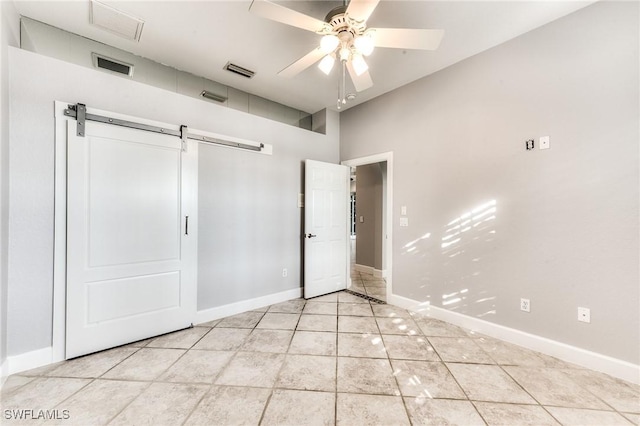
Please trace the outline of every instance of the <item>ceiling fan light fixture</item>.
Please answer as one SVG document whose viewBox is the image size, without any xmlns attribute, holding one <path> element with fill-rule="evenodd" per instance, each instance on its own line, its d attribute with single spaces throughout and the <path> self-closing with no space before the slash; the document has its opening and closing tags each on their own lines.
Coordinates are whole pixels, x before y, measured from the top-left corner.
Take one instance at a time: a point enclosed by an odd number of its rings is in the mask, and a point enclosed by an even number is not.
<svg viewBox="0 0 640 426">
<path fill-rule="evenodd" d="M 335 58 L 331 55 L 327 55 L 319 62 L 318 67 L 324 74 L 329 75 L 333 67 L 335 62 Z"/>
<path fill-rule="evenodd" d="M 368 70 L 368 66 L 363 57 L 360 53 L 354 53 L 352 56 L 352 60 L 351 60 L 353 68 L 353 69 L 358 77 L 359 76 L 363 74 Z"/>
<path fill-rule="evenodd" d="M 351 50 L 347 47 L 343 45 L 344 46 L 340 49 L 339 54 L 340 60 L 344 62 L 348 61 L 351 54 Z"/>
<path fill-rule="evenodd" d="M 364 35 L 357 37 L 354 42 L 355 47 L 358 52 L 365 56 L 369 56 L 373 52 L 374 48 L 374 42 L 371 36 L 365 33 Z"/>
<path fill-rule="evenodd" d="M 324 54 L 328 54 L 334 51 L 338 46 L 340 42 L 337 36 L 331 34 L 327 34 L 322 37 L 320 44 L 320 48 Z"/>
</svg>

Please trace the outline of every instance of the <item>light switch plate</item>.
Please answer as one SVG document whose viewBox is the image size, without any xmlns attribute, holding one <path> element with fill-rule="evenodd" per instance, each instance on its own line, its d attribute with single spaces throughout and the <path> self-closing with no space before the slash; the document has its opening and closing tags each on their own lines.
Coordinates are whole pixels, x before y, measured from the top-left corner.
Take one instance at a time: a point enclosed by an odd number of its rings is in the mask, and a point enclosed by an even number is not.
<svg viewBox="0 0 640 426">
<path fill-rule="evenodd" d="M 539 149 L 541 150 L 550 148 L 550 137 L 548 136 L 544 136 L 539 138 Z"/>
<path fill-rule="evenodd" d="M 400 226 L 403 227 L 408 227 L 408 218 L 406 217 L 401 217 L 400 220 Z"/>
<path fill-rule="evenodd" d="M 407 213 L 407 207 L 405 206 L 401 206 L 401 215 L 406 215 Z"/>
</svg>

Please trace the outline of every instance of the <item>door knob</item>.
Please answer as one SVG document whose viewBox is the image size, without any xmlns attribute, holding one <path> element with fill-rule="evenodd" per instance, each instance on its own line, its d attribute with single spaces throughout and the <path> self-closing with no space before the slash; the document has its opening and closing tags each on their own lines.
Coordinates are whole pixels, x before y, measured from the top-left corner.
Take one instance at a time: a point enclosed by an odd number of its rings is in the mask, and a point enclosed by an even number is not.
<svg viewBox="0 0 640 426">
<path fill-rule="evenodd" d="M 317 236 L 318 235 L 312 234 L 306 234 L 306 237 L 309 238 L 313 238 Z"/>
</svg>

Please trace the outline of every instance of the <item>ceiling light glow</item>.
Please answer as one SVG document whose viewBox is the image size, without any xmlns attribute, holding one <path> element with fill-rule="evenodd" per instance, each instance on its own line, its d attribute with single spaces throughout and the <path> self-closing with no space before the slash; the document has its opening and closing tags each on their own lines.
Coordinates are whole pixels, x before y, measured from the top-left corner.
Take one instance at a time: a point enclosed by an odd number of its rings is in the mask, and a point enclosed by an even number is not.
<svg viewBox="0 0 640 426">
<path fill-rule="evenodd" d="M 373 40 L 371 36 L 365 34 L 356 38 L 354 42 L 355 47 L 358 52 L 365 56 L 370 56 L 374 49 L 374 44 Z"/>
<path fill-rule="evenodd" d="M 322 37 L 320 44 L 320 48 L 324 54 L 328 54 L 334 51 L 339 45 L 339 41 L 338 37 L 332 34 L 329 34 Z"/>
<path fill-rule="evenodd" d="M 339 52 L 340 60 L 345 62 L 348 61 L 350 56 L 351 52 L 349 48 L 345 46 L 343 46 L 340 50 Z"/>
<path fill-rule="evenodd" d="M 356 74 L 359 76 L 363 74 L 368 70 L 368 66 L 365 61 L 362 55 L 358 53 L 354 53 L 352 57 L 352 62 L 353 68 Z"/>
<path fill-rule="evenodd" d="M 335 58 L 331 55 L 327 55 L 322 59 L 318 65 L 318 67 L 324 74 L 329 75 L 333 67 L 335 62 Z"/>
</svg>

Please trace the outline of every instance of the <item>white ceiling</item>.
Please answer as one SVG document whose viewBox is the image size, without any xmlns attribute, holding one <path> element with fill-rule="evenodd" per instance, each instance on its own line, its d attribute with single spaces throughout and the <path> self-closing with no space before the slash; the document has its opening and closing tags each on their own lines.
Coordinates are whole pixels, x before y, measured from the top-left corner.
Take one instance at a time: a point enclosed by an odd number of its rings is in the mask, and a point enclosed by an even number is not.
<svg viewBox="0 0 640 426">
<path fill-rule="evenodd" d="M 16 7 L 22 15 L 191 73 L 309 112 L 314 112 L 326 107 L 335 108 L 338 92 L 338 67 L 327 77 L 314 65 L 291 80 L 278 76 L 278 72 L 317 46 L 321 37 L 313 33 L 258 17 L 249 12 L 250 1 L 241 0 L 227 1 L 102 1 L 111 6 L 145 21 L 140 42 L 129 41 L 89 24 L 89 0 L 76 1 L 16 1 Z M 368 21 L 368 27 L 423 28 L 444 29 L 445 34 L 439 49 L 435 52 L 378 48 L 367 60 L 375 86 L 358 94 L 357 99 L 346 106 L 351 107 L 444 68 L 586 6 L 594 1 L 428 1 L 420 0 L 406 1 L 382 0 Z M 323 20 L 328 11 L 343 3 L 332 1 L 277 1 L 282 5 Z M 257 72 L 250 81 L 222 69 L 228 60 Z"/>
</svg>

